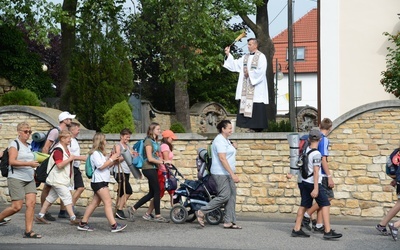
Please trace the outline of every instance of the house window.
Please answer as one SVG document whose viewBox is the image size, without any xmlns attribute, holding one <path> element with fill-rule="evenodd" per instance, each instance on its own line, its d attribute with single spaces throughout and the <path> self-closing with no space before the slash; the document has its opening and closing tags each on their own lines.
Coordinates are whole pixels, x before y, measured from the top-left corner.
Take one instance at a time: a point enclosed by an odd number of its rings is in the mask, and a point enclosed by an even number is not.
<svg viewBox="0 0 400 250">
<path fill-rule="evenodd" d="M 293 57 L 294 61 L 300 61 L 305 60 L 305 47 L 296 47 L 294 48 L 293 49 L 293 53 L 294 53 Z M 287 51 L 287 55 L 286 59 L 288 62 L 288 48 Z"/>
<path fill-rule="evenodd" d="M 294 81 L 295 95 L 295 100 L 297 101 L 301 101 L 302 99 L 302 86 L 301 81 L 296 81 L 295 83 Z"/>
</svg>

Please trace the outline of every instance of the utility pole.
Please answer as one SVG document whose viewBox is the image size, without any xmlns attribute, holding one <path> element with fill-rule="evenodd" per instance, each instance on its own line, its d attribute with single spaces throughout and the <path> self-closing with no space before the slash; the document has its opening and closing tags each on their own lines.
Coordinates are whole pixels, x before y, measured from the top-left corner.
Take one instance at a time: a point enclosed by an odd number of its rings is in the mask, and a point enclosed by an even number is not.
<svg viewBox="0 0 400 250">
<path fill-rule="evenodd" d="M 294 0 L 288 0 L 288 69 L 289 75 L 288 73 L 289 93 L 289 114 L 290 122 L 291 126 L 294 131 L 297 131 L 296 121 L 295 100 L 294 76 L 293 49 L 293 14 L 292 1 Z"/>
</svg>

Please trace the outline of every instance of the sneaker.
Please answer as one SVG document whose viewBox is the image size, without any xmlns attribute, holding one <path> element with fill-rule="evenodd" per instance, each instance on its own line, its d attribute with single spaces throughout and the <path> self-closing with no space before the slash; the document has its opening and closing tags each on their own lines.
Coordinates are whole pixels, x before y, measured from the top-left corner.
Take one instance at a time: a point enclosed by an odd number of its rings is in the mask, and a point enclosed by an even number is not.
<svg viewBox="0 0 400 250">
<path fill-rule="evenodd" d="M 69 219 L 70 218 L 68 214 L 66 212 L 64 213 L 60 213 L 58 214 L 58 218 Z"/>
<path fill-rule="evenodd" d="M 388 226 L 391 233 L 392 237 L 395 241 L 397 241 L 398 233 L 398 228 L 394 227 L 394 224 L 393 223 L 389 223 Z"/>
<path fill-rule="evenodd" d="M 325 227 L 323 226 L 319 228 L 318 229 L 315 225 L 315 227 L 313 227 L 313 232 L 315 233 L 319 233 L 323 234 L 325 231 Z"/>
<path fill-rule="evenodd" d="M 114 232 L 118 232 L 123 230 L 128 226 L 125 224 L 116 223 L 114 227 L 111 227 L 111 232 L 116 233 Z"/>
<path fill-rule="evenodd" d="M 74 210 L 74 213 L 77 218 L 79 218 L 83 217 L 83 214 L 80 212 L 76 210 Z"/>
<path fill-rule="evenodd" d="M 7 224 L 9 222 L 4 219 L 0 221 L 0 226 L 3 225 Z"/>
<path fill-rule="evenodd" d="M 70 224 L 73 225 L 79 225 L 80 224 L 80 220 L 76 219 L 74 220 L 70 220 Z"/>
<path fill-rule="evenodd" d="M 135 221 L 135 215 L 134 217 L 135 211 L 134 209 L 131 205 L 128 209 L 128 214 L 130 221 Z"/>
<path fill-rule="evenodd" d="M 94 231 L 94 228 L 90 226 L 88 226 L 90 225 L 86 223 L 84 224 L 79 223 L 79 225 L 77 227 L 78 230 L 81 231 L 85 231 L 90 232 Z"/>
<path fill-rule="evenodd" d="M 126 220 L 127 218 L 125 215 L 123 210 L 117 210 L 116 215 L 116 217 L 122 220 Z"/>
<path fill-rule="evenodd" d="M 149 214 L 145 213 L 142 217 L 143 219 L 149 221 L 154 219 L 154 215 L 153 214 Z"/>
<path fill-rule="evenodd" d="M 389 233 L 386 228 L 386 226 L 383 226 L 379 224 L 374 227 L 381 233 L 386 236 L 390 234 Z"/>
<path fill-rule="evenodd" d="M 152 221 L 156 222 L 165 223 L 169 223 L 169 220 L 165 219 L 165 218 L 161 216 L 159 217 L 155 217 Z"/>
<path fill-rule="evenodd" d="M 306 238 L 310 237 L 310 235 L 306 233 L 301 229 L 299 231 L 295 231 L 293 228 L 291 235 L 293 237 L 299 237 Z"/>
<path fill-rule="evenodd" d="M 316 226 L 317 222 L 318 221 L 314 219 L 311 221 L 312 225 L 313 230 Z"/>
<path fill-rule="evenodd" d="M 331 228 L 330 232 L 326 233 L 328 232 L 324 232 L 323 238 L 328 239 L 338 238 L 342 237 L 342 234 L 338 233 L 337 233 L 333 230 Z"/>
<path fill-rule="evenodd" d="M 45 215 L 44 217 L 36 216 L 35 219 L 36 222 L 40 224 L 50 224 L 50 222 L 49 222 L 45 219 Z"/>
<path fill-rule="evenodd" d="M 56 219 L 56 218 L 52 216 L 49 212 L 46 212 L 44 216 L 44 218 L 48 221 L 55 221 Z"/>
<path fill-rule="evenodd" d="M 301 226 L 306 228 L 307 230 L 311 231 L 311 229 L 310 225 L 311 219 L 306 217 L 305 218 L 304 216 L 302 221 Z"/>
<path fill-rule="evenodd" d="M 11 222 L 11 218 L 9 217 L 7 217 L 3 219 L 4 221 L 8 223 L 10 220 Z"/>
</svg>

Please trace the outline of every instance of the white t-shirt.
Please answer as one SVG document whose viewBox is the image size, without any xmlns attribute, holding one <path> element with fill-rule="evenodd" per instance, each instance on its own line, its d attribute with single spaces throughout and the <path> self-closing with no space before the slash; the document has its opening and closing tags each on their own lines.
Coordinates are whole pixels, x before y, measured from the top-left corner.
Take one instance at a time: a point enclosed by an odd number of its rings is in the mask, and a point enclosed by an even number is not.
<svg viewBox="0 0 400 250">
<path fill-rule="evenodd" d="M 12 178 L 17 179 L 28 182 L 33 181 L 34 177 L 34 169 L 30 166 L 22 166 L 14 167 L 11 169 L 10 165 L 9 168 L 8 178 Z M 29 146 L 25 146 L 19 139 L 17 139 L 19 146 L 19 150 L 17 154 L 17 158 L 15 158 L 19 161 L 26 161 L 26 162 L 35 160 L 34 159 L 34 155 Z M 14 147 L 17 151 L 18 149 L 17 144 L 14 140 L 10 143 L 9 148 Z"/>
<path fill-rule="evenodd" d="M 309 175 L 313 173 L 314 171 L 314 166 L 318 166 L 319 168 L 319 174 L 318 183 L 321 183 L 322 181 L 321 168 L 321 161 L 322 157 L 320 152 L 318 150 L 314 150 L 316 151 L 311 152 L 308 157 L 308 171 Z M 308 183 L 313 184 L 314 184 L 314 174 L 306 179 L 304 179 L 302 180 Z M 307 152 L 309 152 L 311 149 L 309 146 L 306 151 Z"/>
<path fill-rule="evenodd" d="M 236 166 L 236 150 L 229 140 L 229 139 L 225 138 L 222 134 L 218 134 L 215 138 L 212 143 L 212 159 L 211 174 L 218 175 L 229 175 L 228 171 L 224 168 L 220 160 L 219 161 L 218 153 L 226 153 L 226 158 L 230 167 L 233 172 L 235 172 Z"/>
<path fill-rule="evenodd" d="M 130 169 L 126 161 L 125 160 L 121 162 L 120 161 L 121 169 L 120 171 L 123 171 L 123 173 L 127 174 L 131 173 Z M 121 144 L 123 143 L 119 143 L 114 146 L 119 147 L 120 147 L 120 152 L 121 154 L 127 150 L 130 152 L 129 146 L 128 144 L 126 148 L 123 148 L 125 147 Z M 118 173 L 118 163 L 116 163 L 113 170 L 116 173 Z"/>
<path fill-rule="evenodd" d="M 76 156 L 80 156 L 80 147 L 78 142 L 76 138 L 71 138 L 71 142 L 69 148 L 71 156 L 72 155 Z M 80 164 L 80 161 L 76 160 L 75 159 L 73 165 L 75 168 L 79 168 Z"/>
<path fill-rule="evenodd" d="M 108 156 L 107 159 L 102 153 L 98 151 L 94 151 L 94 153 L 90 156 L 90 160 L 93 168 L 95 168 L 92 178 L 91 182 L 95 183 L 104 182 L 110 182 L 110 170 L 107 168 L 101 170 L 98 168 L 104 165 L 104 163 L 108 160 Z"/>
</svg>

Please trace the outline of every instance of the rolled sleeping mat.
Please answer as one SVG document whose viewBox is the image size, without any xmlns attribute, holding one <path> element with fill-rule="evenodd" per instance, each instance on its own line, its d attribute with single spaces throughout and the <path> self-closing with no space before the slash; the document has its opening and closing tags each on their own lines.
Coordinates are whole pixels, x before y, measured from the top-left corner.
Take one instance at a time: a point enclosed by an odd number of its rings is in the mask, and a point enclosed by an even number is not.
<svg viewBox="0 0 400 250">
<path fill-rule="evenodd" d="M 299 145 L 300 137 L 298 133 L 292 133 L 286 136 L 289 144 L 290 150 L 290 173 L 293 175 L 298 175 L 299 169 L 299 168 L 297 165 L 298 160 L 299 156 Z"/>
<path fill-rule="evenodd" d="M 34 160 L 39 162 L 40 163 L 41 163 L 49 157 L 51 155 L 39 152 L 34 152 Z"/>
<path fill-rule="evenodd" d="M 127 149 L 125 149 L 121 151 L 121 154 L 126 162 L 132 173 L 135 179 L 139 179 L 143 176 L 142 175 L 140 171 L 140 170 L 133 166 L 132 161 L 132 156 L 129 150 Z"/>
<path fill-rule="evenodd" d="M 36 132 L 32 134 L 32 140 L 36 142 L 41 142 L 45 140 L 46 140 L 46 132 Z"/>
</svg>

